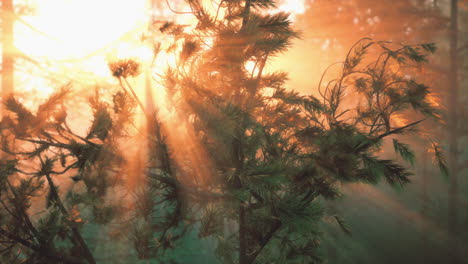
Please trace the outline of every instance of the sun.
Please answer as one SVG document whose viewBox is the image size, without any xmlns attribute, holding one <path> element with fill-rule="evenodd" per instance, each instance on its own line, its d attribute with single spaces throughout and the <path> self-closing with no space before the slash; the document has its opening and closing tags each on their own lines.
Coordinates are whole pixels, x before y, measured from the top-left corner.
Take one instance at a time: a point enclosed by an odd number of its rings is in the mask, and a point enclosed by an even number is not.
<svg viewBox="0 0 468 264">
<path fill-rule="evenodd" d="M 26 2 L 33 5 L 33 11 L 31 15 L 23 16 L 19 14 L 16 19 L 14 27 L 14 44 L 20 56 L 34 62 L 40 65 L 52 74 L 56 80 L 60 78 L 63 82 L 72 81 L 66 79 L 79 79 L 80 83 L 94 83 L 110 77 L 107 66 L 106 55 L 119 44 L 134 41 L 137 37 L 137 32 L 142 31 L 147 24 L 148 0 L 134 0 L 130 1 L 122 0 L 36 0 L 32 3 Z M 37 81 L 48 77 L 34 76 L 18 76 L 28 74 L 28 70 L 25 72 L 17 72 L 16 90 L 37 91 L 42 97 L 46 97 L 54 90 L 50 81 Z M 77 73 L 81 73 L 87 78 L 77 78 Z M 33 81 L 23 81 L 28 79 Z"/>
<path fill-rule="evenodd" d="M 144 27 L 146 20 L 145 14 L 147 5 L 146 0 L 135 0 L 131 1 L 119 0 L 37 0 L 37 7 L 33 15 L 23 17 L 15 23 L 15 45 L 19 51 L 23 52 L 30 56 L 39 57 L 46 57 L 52 60 L 79 59 L 93 52 L 97 52 L 116 41 L 128 38 L 128 34 Z"/>
<path fill-rule="evenodd" d="M 15 91 L 20 92 L 32 92 L 38 96 L 36 99 L 45 98 L 53 92 L 60 83 L 73 82 L 80 85 L 93 85 L 100 82 L 112 80 L 112 76 L 109 72 L 108 65 L 108 55 L 113 52 L 118 51 L 120 56 L 132 56 L 136 53 L 139 57 L 147 56 L 138 44 L 139 32 L 143 32 L 147 26 L 150 11 L 149 6 L 151 0 L 33 0 L 29 1 L 23 0 L 16 3 L 33 6 L 31 15 L 17 15 L 14 27 L 14 45 L 21 58 L 26 58 L 35 65 L 21 64 L 15 74 Z M 42 69 L 43 74 L 38 74 L 39 68 Z M 52 82 L 50 76 L 54 77 Z"/>
</svg>

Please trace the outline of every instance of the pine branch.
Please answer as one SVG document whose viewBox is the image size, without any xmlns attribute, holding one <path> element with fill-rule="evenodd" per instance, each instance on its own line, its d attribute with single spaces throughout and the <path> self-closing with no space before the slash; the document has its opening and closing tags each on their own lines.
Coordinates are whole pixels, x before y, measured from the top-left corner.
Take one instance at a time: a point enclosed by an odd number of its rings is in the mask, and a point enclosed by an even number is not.
<svg viewBox="0 0 468 264">
<path fill-rule="evenodd" d="M 93 256 L 86 243 L 77 229 L 77 228 L 72 225 L 70 225 L 70 227 L 72 231 L 72 235 L 74 242 L 76 242 L 81 249 L 83 250 L 84 256 L 89 264 L 96 264 L 96 261 Z M 64 216 L 68 217 L 70 216 L 68 212 L 62 202 L 57 191 L 57 189 L 54 184 L 51 178 L 49 173 L 45 174 L 50 190 L 51 194 L 51 198 L 55 200 L 55 203 Z"/>
<path fill-rule="evenodd" d="M 249 264 L 253 263 L 257 257 L 262 251 L 268 243 L 273 237 L 275 233 L 279 231 L 282 226 L 282 225 L 281 221 L 278 220 L 272 225 L 270 229 L 262 238 L 259 242 L 260 246 L 261 247 L 254 252 L 254 253 L 249 256 L 248 255 L 248 259 L 246 263 Z"/>
<path fill-rule="evenodd" d="M 220 200 L 226 200 L 232 198 L 230 195 L 213 192 L 207 190 L 199 189 L 195 186 L 191 186 L 184 184 L 180 183 L 177 179 L 168 176 L 164 176 L 157 172 L 150 170 L 149 173 L 149 177 L 157 180 L 174 188 L 179 188 L 181 192 L 190 195 L 195 198 L 199 198 L 203 200 L 209 200 L 213 201 Z"/>
<path fill-rule="evenodd" d="M 16 138 L 19 140 L 26 141 L 32 143 L 39 144 L 47 146 L 55 147 L 64 149 L 71 150 L 71 146 L 67 144 L 63 143 L 55 143 L 47 141 L 30 139 L 26 138 Z"/>
<path fill-rule="evenodd" d="M 131 92 L 133 96 L 133 97 L 137 102 L 140 107 L 144 113 L 147 113 L 147 111 L 145 107 L 139 98 L 130 84 L 127 79 L 128 78 L 120 77 L 124 79 L 125 83 L 126 83 L 128 88 Z"/>
<path fill-rule="evenodd" d="M 400 133 L 406 129 L 410 127 L 414 126 L 426 120 L 424 119 L 417 121 L 401 127 L 391 130 L 380 135 L 372 139 L 369 140 L 371 141 L 361 146 L 356 146 L 354 152 L 357 153 L 361 152 L 367 149 L 374 144 L 384 138 L 390 135 Z"/>
<path fill-rule="evenodd" d="M 24 208 L 22 208 L 18 205 L 17 201 L 21 200 L 18 194 L 13 186 L 8 179 L 6 181 L 10 189 L 13 194 L 15 199 L 13 203 L 17 212 L 22 219 L 25 223 L 31 233 L 38 242 L 42 244 L 43 242 L 40 237 L 39 233 L 32 223 Z"/>
<path fill-rule="evenodd" d="M 251 1 L 253 0 L 246 0 L 244 10 L 242 16 L 242 24 L 240 32 L 242 32 L 246 29 L 248 22 L 249 24 L 250 15 Z"/>
<path fill-rule="evenodd" d="M 82 264 L 84 263 L 77 258 L 76 258 L 68 256 L 62 255 L 56 252 L 51 252 L 49 249 L 35 245 L 32 243 L 5 230 L 0 228 L 0 235 L 1 235 L 32 250 L 37 254 L 46 258 L 52 261 L 62 263 L 78 264 Z"/>
</svg>

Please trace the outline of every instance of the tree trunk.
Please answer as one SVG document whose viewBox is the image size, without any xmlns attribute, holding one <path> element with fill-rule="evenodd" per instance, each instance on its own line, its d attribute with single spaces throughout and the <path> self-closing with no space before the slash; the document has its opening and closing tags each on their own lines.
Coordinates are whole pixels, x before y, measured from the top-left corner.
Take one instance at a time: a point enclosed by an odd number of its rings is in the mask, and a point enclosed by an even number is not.
<svg viewBox="0 0 468 264">
<path fill-rule="evenodd" d="M 246 224 L 245 209 L 243 205 L 240 206 L 239 219 L 239 264 L 246 264 L 248 263 L 247 254 L 247 248 L 246 241 L 247 243 L 246 236 Z"/>
<path fill-rule="evenodd" d="M 457 144 L 458 132 L 457 134 L 458 124 L 458 68 L 457 57 L 458 35 L 458 0 L 451 0 L 450 15 L 450 60 L 449 83 L 449 123 L 449 160 L 450 174 L 448 210 L 448 218 L 449 252 L 453 259 L 452 263 L 456 263 L 458 253 L 456 239 L 458 228 L 458 183 L 457 152 L 458 154 Z"/>
<path fill-rule="evenodd" d="M 14 89 L 14 59 L 15 51 L 13 43 L 13 31 L 14 17 L 13 0 L 2 0 L 1 19 L 1 29 L 2 53 L 1 76 L 0 99 L 0 121 L 3 117 L 4 113 L 6 113 L 6 108 L 4 103 L 3 103 L 8 96 L 13 93 Z M 0 150 L 0 158 L 9 158 L 10 156 Z M 15 141 L 11 140 L 10 146 L 11 150 L 15 150 Z"/>
<path fill-rule="evenodd" d="M 429 215 L 428 214 L 428 183 L 429 177 L 427 168 L 428 156 L 425 150 L 422 157 L 422 164 L 421 175 L 422 179 L 421 188 L 421 214 L 423 221 L 421 221 L 421 231 L 422 235 L 421 240 L 421 250 L 422 248 L 421 255 L 422 253 L 421 259 L 421 263 L 425 263 L 429 261 L 429 259 L 427 259 L 426 250 L 428 250 L 428 235 L 429 229 L 427 223 Z"/>
<path fill-rule="evenodd" d="M 13 5 L 12 0 L 3 0 L 2 3 L 2 73 L 2 83 L 1 88 L 3 98 L 4 98 L 13 92 L 14 63 L 14 57 L 13 34 L 13 26 L 14 20 L 13 11 Z"/>
</svg>

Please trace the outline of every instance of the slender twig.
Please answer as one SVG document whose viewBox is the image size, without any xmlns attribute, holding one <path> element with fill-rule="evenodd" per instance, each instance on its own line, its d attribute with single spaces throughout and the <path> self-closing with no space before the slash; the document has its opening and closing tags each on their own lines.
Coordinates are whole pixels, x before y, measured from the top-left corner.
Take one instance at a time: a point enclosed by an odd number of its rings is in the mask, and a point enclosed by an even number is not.
<svg viewBox="0 0 468 264">
<path fill-rule="evenodd" d="M 126 78 L 123 78 L 123 79 L 125 82 L 127 86 L 127 87 L 131 92 L 134 98 L 137 102 L 144 113 L 147 114 L 147 111 L 143 104 L 139 98 L 130 84 Z M 121 76 L 119 79 L 122 78 Z"/>
<path fill-rule="evenodd" d="M 170 11 L 174 12 L 172 13 L 181 14 L 192 14 L 195 12 L 183 12 L 174 10 L 170 5 L 168 0 L 166 0 L 166 4 Z"/>
<path fill-rule="evenodd" d="M 383 138 L 393 134 L 399 133 L 408 128 L 416 125 L 426 120 L 427 119 L 424 119 L 417 121 L 401 127 L 388 131 L 370 140 L 372 141 L 361 146 L 357 146 L 357 148 L 353 151 L 356 153 L 360 152 L 368 148 Z"/>
</svg>

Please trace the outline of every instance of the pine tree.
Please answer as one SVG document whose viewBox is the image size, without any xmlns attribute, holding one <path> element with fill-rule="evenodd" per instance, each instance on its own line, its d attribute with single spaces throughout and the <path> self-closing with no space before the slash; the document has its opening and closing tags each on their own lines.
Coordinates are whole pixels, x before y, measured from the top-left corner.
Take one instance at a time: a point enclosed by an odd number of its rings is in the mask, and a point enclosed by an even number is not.
<svg viewBox="0 0 468 264">
<path fill-rule="evenodd" d="M 216 14 L 210 14 L 199 1 L 188 1 L 199 22 L 194 33 L 186 35 L 175 33 L 182 41 L 179 67 L 168 71 L 166 78 L 172 101 L 194 126 L 217 171 L 208 185 L 212 192 L 222 195 L 202 216 L 202 235 L 219 237 L 218 252 L 226 262 L 244 263 L 293 260 L 297 258 L 309 263 L 318 261 L 317 249 L 319 238 L 317 224 L 324 215 L 319 200 L 336 198 L 339 194 L 337 186 L 340 182 L 359 181 L 376 183 L 381 176 L 397 187 L 408 182 L 410 173 L 405 167 L 390 160 L 379 159 L 376 153 L 381 147 L 383 138 L 408 132 L 422 120 L 396 128 L 392 121 L 396 114 L 403 114 L 412 109 L 427 117 L 438 118 L 439 112 L 428 100 L 429 89 L 425 85 L 404 77 L 403 72 L 393 70 L 398 66 L 424 62 L 427 54 L 434 52 L 434 44 L 425 44 L 418 46 L 399 45 L 363 39 L 351 50 L 343 64 L 341 76 L 321 86 L 321 98 L 301 95 L 283 88 L 288 75 L 282 72 L 264 73 L 268 59 L 283 52 L 299 34 L 292 29 L 288 14 L 282 12 L 274 13 L 264 12 L 275 6 L 272 1 L 244 1 L 223 3 Z M 411 163 L 415 157 L 409 145 L 393 139 L 395 150 L 405 160 Z M 348 109 L 344 102 L 352 90 L 358 94 L 360 103 Z M 376 52 L 380 54 L 375 61 L 365 55 L 369 52 Z M 177 26 L 168 24 L 163 28 L 179 32 Z M 445 170 L 444 158 L 439 154 L 440 167 Z M 253 69 L 246 70 L 246 63 L 254 65 Z M 225 226 L 234 223 L 234 227 L 227 231 Z M 440 153 L 435 143 L 436 153 Z M 345 227 L 343 221 L 337 221 Z"/>
<path fill-rule="evenodd" d="M 189 4 L 198 23 L 193 30 L 170 22 L 165 23 L 155 30 L 173 37 L 174 43 L 166 50 L 178 53 L 177 66 L 168 69 L 163 78 L 170 107 L 191 138 L 206 156 L 203 160 L 190 151 L 178 152 L 170 141 L 176 132 L 161 111 L 161 106 L 145 105 L 135 92 L 129 80 L 140 73 L 140 65 L 131 58 L 113 62 L 108 66 L 121 85 L 112 95 L 102 95 L 98 92 L 88 102 L 93 111 L 93 119 L 86 136 L 80 136 L 68 127 L 66 105 L 71 93 L 70 88 L 64 88 L 39 106 L 36 112 L 29 111 L 14 96 L 5 101 L 10 113 L 1 120 L 2 150 L 15 158 L 1 161 L 0 196 L 1 206 L 0 231 L 1 260 L 12 263 L 23 261 L 34 263 L 96 263 L 93 239 L 84 237 L 83 230 L 93 224 L 119 223 L 123 240 L 131 242 L 139 259 L 159 260 L 190 232 L 196 231 L 200 238 L 209 237 L 217 240 L 216 253 L 224 263 L 317 263 L 322 261 L 318 251 L 321 235 L 320 222 L 331 217 L 346 232 L 350 232 L 344 220 L 337 216 L 327 215 L 323 200 L 340 197 L 340 183 L 353 182 L 377 183 L 381 179 L 398 188 L 409 182 L 411 173 L 406 165 L 377 156 L 385 139 L 391 139 L 397 155 L 411 165 L 415 156 L 409 144 L 400 141 L 399 135 L 416 132 L 414 128 L 426 118 L 439 118 L 439 110 L 428 101 L 430 91 L 427 86 L 405 76 L 405 67 L 424 62 L 429 54 L 435 51 L 434 44 L 406 45 L 362 39 L 350 51 L 341 65 L 341 73 L 327 83 L 321 81 L 318 88 L 320 96 L 304 95 L 285 89 L 284 85 L 288 78 L 285 72 L 266 72 L 269 59 L 284 52 L 300 34 L 293 29 L 288 13 L 274 11 L 275 3 L 270 0 L 222 1 L 214 14 L 206 10 L 200 0 L 188 0 Z M 132 170 L 128 165 L 122 138 L 129 137 L 125 132 L 132 124 L 134 111 L 143 111 L 147 124 L 147 132 L 142 140 L 149 147 L 141 167 Z M 144 183 L 133 190 L 131 211 L 116 196 L 109 198 L 109 193 L 122 190 L 122 182 L 135 173 Z M 85 187 L 79 190 L 71 189 L 65 194 L 59 192 L 59 177 L 69 178 Z M 404 115 L 415 111 L 422 118 L 399 127 L 394 121 L 397 115 Z M 447 169 L 438 145 L 434 143 L 434 152 L 441 169 Z M 31 214 L 32 205 L 44 203 L 44 211 L 38 216 Z M 10 149 L 12 139 L 13 134 L 17 148 Z M 161 47 L 155 44 L 156 54 Z"/>
</svg>

